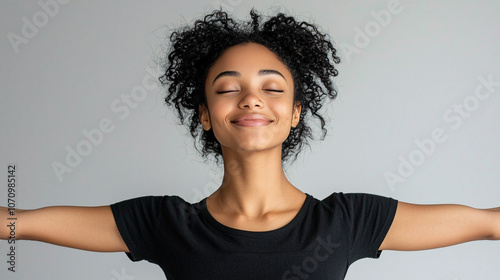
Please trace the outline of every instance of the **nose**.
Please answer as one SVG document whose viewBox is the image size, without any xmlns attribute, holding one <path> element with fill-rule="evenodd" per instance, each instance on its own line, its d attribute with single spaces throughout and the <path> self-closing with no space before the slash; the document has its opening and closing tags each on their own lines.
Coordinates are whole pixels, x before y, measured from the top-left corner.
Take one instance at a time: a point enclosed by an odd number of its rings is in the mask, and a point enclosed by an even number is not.
<svg viewBox="0 0 500 280">
<path fill-rule="evenodd" d="M 260 94 L 255 90 L 246 90 L 242 92 L 241 93 L 241 98 L 239 102 L 239 108 L 244 109 L 263 108 L 264 104 L 260 97 Z"/>
</svg>

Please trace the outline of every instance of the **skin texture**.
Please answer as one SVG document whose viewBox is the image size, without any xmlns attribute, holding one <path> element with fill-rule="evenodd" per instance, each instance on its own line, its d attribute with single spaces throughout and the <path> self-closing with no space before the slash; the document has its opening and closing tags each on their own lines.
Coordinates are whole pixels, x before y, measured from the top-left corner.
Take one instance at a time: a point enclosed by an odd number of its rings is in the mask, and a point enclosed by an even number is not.
<svg viewBox="0 0 500 280">
<path fill-rule="evenodd" d="M 305 199 L 305 194 L 293 186 L 285 177 L 281 163 L 281 146 L 287 137 L 291 128 L 297 125 L 300 117 L 300 104 L 293 101 L 293 79 L 291 73 L 275 54 L 263 46 L 255 43 L 248 43 L 231 47 L 223 53 L 210 69 L 206 80 L 205 89 L 208 107 L 200 106 L 200 120 L 205 130 L 213 129 L 214 133 L 222 148 L 225 171 L 222 186 L 207 199 L 207 206 L 212 215 L 220 222 L 230 227 L 255 231 L 264 231 L 278 228 L 288 223 L 300 209 Z M 248 121 L 256 117 L 259 121 Z M 231 73 L 224 76 L 220 73 Z"/>
<path fill-rule="evenodd" d="M 398 202 L 398 207 L 395 218 L 389 231 L 380 247 L 380 250 L 395 250 L 410 251 L 431 249 L 454 245 L 475 240 L 500 240 L 500 208 L 486 209 L 477 209 L 462 205 L 420 205 Z"/>
<path fill-rule="evenodd" d="M 63 206 L 54 206 L 31 210 L 15 210 L 16 224 L 15 234 L 16 240 L 35 240 L 62 246 L 91 251 L 102 252 L 128 252 L 128 248 L 123 241 L 119 233 L 110 208 L 109 206 L 89 207 Z M 4 224 L 9 216 L 8 209 L 4 207 L 0 207 L 0 221 Z M 0 229 L 0 239 L 8 239 L 9 235 L 7 227 L 3 226 Z"/>
<path fill-rule="evenodd" d="M 290 132 L 290 128 L 296 126 L 299 120 L 300 112 L 300 107 L 294 107 L 293 96 L 293 79 L 289 70 L 273 53 L 263 46 L 253 43 L 249 43 L 232 47 L 227 50 L 223 54 L 210 69 L 206 82 L 205 90 L 209 109 L 202 108 L 201 120 L 204 130 L 213 129 L 217 139 L 221 144 L 224 156 L 234 152 L 244 155 L 248 152 L 255 152 L 265 150 L 279 150 Z M 238 118 L 248 114 L 257 114 L 271 122 L 256 127 L 246 126 L 234 121 Z M 258 72 L 272 69 L 274 72 Z M 218 76 L 222 73 L 229 73 L 225 76 Z M 239 76 L 229 76 L 230 73 Z"/>
</svg>

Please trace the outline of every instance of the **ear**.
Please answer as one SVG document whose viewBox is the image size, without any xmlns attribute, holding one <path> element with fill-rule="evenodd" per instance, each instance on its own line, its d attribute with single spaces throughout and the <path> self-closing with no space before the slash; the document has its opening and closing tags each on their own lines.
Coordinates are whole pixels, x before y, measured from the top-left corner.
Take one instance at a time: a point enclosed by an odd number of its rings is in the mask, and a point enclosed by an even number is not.
<svg viewBox="0 0 500 280">
<path fill-rule="evenodd" d="M 294 127 L 295 128 L 298 124 L 300 120 L 301 110 L 301 104 L 298 100 L 297 102 L 295 102 L 293 110 L 292 123 L 292 127 Z"/>
<path fill-rule="evenodd" d="M 199 115 L 200 121 L 204 130 L 207 131 L 211 129 L 211 125 L 209 112 L 207 107 L 203 104 L 200 104 L 199 107 Z"/>
</svg>

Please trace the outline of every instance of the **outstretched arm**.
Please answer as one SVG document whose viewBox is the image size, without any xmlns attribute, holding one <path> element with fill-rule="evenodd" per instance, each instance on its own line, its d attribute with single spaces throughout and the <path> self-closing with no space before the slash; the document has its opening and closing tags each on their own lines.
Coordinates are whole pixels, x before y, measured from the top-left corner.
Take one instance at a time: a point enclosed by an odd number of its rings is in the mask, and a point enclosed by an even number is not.
<svg viewBox="0 0 500 280">
<path fill-rule="evenodd" d="M 461 205 L 421 205 L 398 202 L 396 214 L 392 225 L 379 249 L 382 250 L 402 250 L 406 251 L 431 249 L 453 245 L 475 240 L 500 240 L 500 208 L 486 209 L 477 209 Z"/>
<path fill-rule="evenodd" d="M 92 251 L 103 252 L 128 252 L 128 249 L 120 235 L 118 230 L 110 206 L 90 207 L 56 206 L 33 210 L 15 210 L 15 240 L 21 240 L 23 239 L 40 241 L 62 246 Z M 8 239 L 11 234 L 8 225 L 14 220 L 8 220 L 10 216 L 7 208 L 0 206 L 0 219 L 1 223 L 0 232 L 0 239 Z"/>
</svg>

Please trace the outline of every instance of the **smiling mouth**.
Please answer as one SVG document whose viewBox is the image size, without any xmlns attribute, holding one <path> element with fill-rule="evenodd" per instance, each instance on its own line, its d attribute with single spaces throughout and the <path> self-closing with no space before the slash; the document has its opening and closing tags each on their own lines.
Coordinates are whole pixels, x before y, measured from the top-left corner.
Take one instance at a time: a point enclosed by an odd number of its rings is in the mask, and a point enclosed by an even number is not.
<svg viewBox="0 0 500 280">
<path fill-rule="evenodd" d="M 231 122 L 231 123 L 239 126 L 250 127 L 254 127 L 265 126 L 273 122 L 273 120 L 268 119 L 264 117 L 256 116 L 244 116 L 232 121 Z"/>
<path fill-rule="evenodd" d="M 235 124 L 236 125 L 248 127 L 252 127 L 265 126 L 273 122 L 268 120 L 254 119 L 250 119 L 248 120 L 232 121 L 231 123 Z"/>
</svg>

